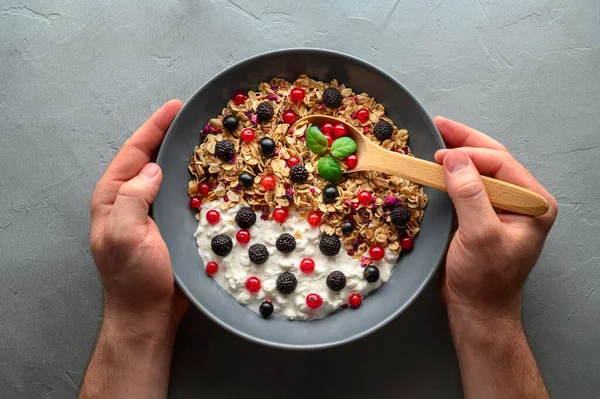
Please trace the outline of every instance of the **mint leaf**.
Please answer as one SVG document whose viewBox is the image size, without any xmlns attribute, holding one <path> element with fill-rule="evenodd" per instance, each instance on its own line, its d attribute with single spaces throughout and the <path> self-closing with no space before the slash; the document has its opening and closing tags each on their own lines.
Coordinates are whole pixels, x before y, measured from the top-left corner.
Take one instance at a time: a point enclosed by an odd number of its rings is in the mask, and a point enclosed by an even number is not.
<svg viewBox="0 0 600 399">
<path fill-rule="evenodd" d="M 323 135 L 318 127 L 314 126 L 310 126 L 307 131 L 306 136 L 306 144 L 310 150 L 314 153 L 318 154 L 322 154 L 326 151 L 328 147 L 328 143 L 327 138 Z"/>
<path fill-rule="evenodd" d="M 326 156 L 319 159 L 318 164 L 318 171 L 321 176 L 327 180 L 334 183 L 339 181 L 342 177 L 342 173 L 340 165 L 338 161 L 330 156 Z"/>
<path fill-rule="evenodd" d="M 348 137 L 341 137 L 334 141 L 331 148 L 331 155 L 336 158 L 340 159 L 344 159 L 348 156 L 355 152 L 357 148 L 357 144 L 352 138 Z"/>
</svg>

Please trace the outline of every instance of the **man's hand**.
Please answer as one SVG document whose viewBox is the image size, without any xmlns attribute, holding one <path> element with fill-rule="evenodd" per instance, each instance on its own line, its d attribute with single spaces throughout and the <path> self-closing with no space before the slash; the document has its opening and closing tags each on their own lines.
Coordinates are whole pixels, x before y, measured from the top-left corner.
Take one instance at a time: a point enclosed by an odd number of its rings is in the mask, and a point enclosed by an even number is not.
<svg viewBox="0 0 600 399">
<path fill-rule="evenodd" d="M 80 398 L 165 398 L 167 393 L 168 378 L 176 327 L 190 304 L 174 283 L 168 250 L 155 224 L 148 214 L 149 207 L 157 195 L 162 177 L 160 167 L 150 161 L 158 150 L 168 128 L 183 105 L 179 100 L 172 100 L 163 105 L 136 133 L 129 138 L 111 163 L 95 189 L 91 201 L 91 249 L 105 290 L 104 318 L 101 332 L 84 380 Z"/>
<path fill-rule="evenodd" d="M 435 160 L 444 166 L 446 184 L 458 216 L 458 227 L 449 247 L 441 290 L 442 300 L 447 304 L 450 325 L 461 365 L 466 397 L 544 397 L 545 390 L 523 334 L 520 320 L 522 286 L 541 253 L 545 239 L 557 216 L 557 202 L 526 169 L 515 160 L 504 146 L 486 135 L 464 125 L 438 116 L 435 122 L 448 148 L 435 153 Z M 546 198 L 549 204 L 549 211 L 538 218 L 495 211 L 488 198 L 481 179 L 480 174 L 512 183 L 536 192 Z M 498 372 L 511 370 L 531 380 L 521 384 L 510 377 L 502 378 Z M 491 383 L 481 374 L 487 372 L 493 374 Z M 538 386 L 527 387 L 537 380 Z M 506 388 L 523 389 L 512 392 Z M 507 347 L 516 343 L 519 347 Z"/>
<path fill-rule="evenodd" d="M 105 291 L 105 313 L 113 317 L 131 317 L 141 314 L 152 314 L 179 322 L 187 307 L 187 302 L 175 287 L 168 250 L 154 222 L 148 215 L 149 207 L 157 195 L 162 178 L 160 167 L 150 161 L 158 150 L 168 128 L 182 106 L 181 101 L 173 100 L 164 105 L 133 135 L 127 140 L 98 183 L 91 200 L 91 248 Z"/>
<path fill-rule="evenodd" d="M 528 275 L 540 255 L 546 237 L 557 215 L 557 202 L 526 169 L 515 160 L 504 146 L 486 135 L 466 126 L 437 116 L 435 122 L 449 149 L 438 151 L 435 155 L 436 161 L 443 164 L 448 192 L 455 206 L 459 225 L 448 250 L 442 296 L 449 308 L 489 317 L 520 318 L 521 290 Z M 538 193 L 549 201 L 548 213 L 538 217 L 496 212 L 489 201 L 479 174 L 485 175 L 517 185 Z"/>
</svg>

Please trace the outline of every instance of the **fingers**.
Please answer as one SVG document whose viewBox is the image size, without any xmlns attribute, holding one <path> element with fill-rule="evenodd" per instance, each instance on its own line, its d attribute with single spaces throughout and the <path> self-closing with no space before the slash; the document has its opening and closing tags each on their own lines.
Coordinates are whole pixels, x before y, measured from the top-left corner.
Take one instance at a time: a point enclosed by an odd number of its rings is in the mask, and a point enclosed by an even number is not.
<svg viewBox="0 0 600 399">
<path fill-rule="evenodd" d="M 142 169 L 137 176 L 121 185 L 110 213 L 109 217 L 111 222 L 116 222 L 120 226 L 120 230 L 126 235 L 132 230 L 147 223 L 149 206 L 154 200 L 158 192 L 162 178 L 162 173 L 160 167 L 154 163 L 148 163 Z"/>
<path fill-rule="evenodd" d="M 441 150 L 435 153 L 435 158 L 438 163 L 446 164 L 446 158 L 451 153 L 462 153 L 468 156 L 481 174 L 511 183 L 533 191 L 544 197 L 549 202 L 549 209 L 547 213 L 537 218 L 543 222 L 545 228 L 549 229 L 553 224 L 558 212 L 558 207 L 555 199 L 535 178 L 531 173 L 507 152 L 482 148 L 477 148 L 464 147 L 451 150 Z"/>
<path fill-rule="evenodd" d="M 472 147 L 480 147 L 504 151 L 508 151 L 505 146 L 488 136 L 470 127 L 460 123 L 440 116 L 435 116 L 434 121 L 447 147 L 454 148 L 467 146 Z"/>
<path fill-rule="evenodd" d="M 466 153 L 458 151 L 450 151 L 445 156 L 443 162 L 446 187 L 455 207 L 461 232 L 473 240 L 487 236 L 491 232 L 500 228 L 500 222 L 489 200 L 482 180 L 477 169 Z"/>
<path fill-rule="evenodd" d="M 149 162 L 153 154 L 158 150 L 171 123 L 183 105 L 181 101 L 177 100 L 172 100 L 166 103 L 149 118 L 125 143 L 115 158 L 111 163 L 106 173 L 107 177 L 114 180 L 126 181 L 137 175 L 140 170 Z"/>
<path fill-rule="evenodd" d="M 122 148 L 113 160 L 104 175 L 100 180 L 92 196 L 91 207 L 92 219 L 99 214 L 108 214 L 122 184 L 136 176 L 145 165 L 150 161 L 152 156 L 159 148 L 169 126 L 183 105 L 180 100 L 171 100 L 165 104 L 158 110 L 126 141 Z"/>
<path fill-rule="evenodd" d="M 445 157 L 448 153 L 458 151 L 468 155 L 477 168 L 480 174 L 487 176 L 499 178 L 496 174 L 502 172 L 504 163 L 514 159 L 511 155 L 507 152 L 484 148 L 462 147 L 460 148 L 439 150 L 435 153 L 434 158 L 438 163 L 442 164 Z"/>
</svg>

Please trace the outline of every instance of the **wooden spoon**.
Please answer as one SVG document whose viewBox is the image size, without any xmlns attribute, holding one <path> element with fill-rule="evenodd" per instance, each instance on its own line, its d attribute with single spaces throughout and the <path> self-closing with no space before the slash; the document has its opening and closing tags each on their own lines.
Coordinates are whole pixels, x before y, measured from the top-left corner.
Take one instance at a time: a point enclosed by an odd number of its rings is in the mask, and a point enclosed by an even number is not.
<svg viewBox="0 0 600 399">
<path fill-rule="evenodd" d="M 293 126 L 306 122 L 319 126 L 329 122 L 335 125 L 341 123 L 346 126 L 350 137 L 356 141 L 357 145 L 356 153 L 358 160 L 357 166 L 351 170 L 345 172 L 349 173 L 363 171 L 375 171 L 397 176 L 419 184 L 447 192 L 444 180 L 444 171 L 442 166 L 438 164 L 384 149 L 369 139 L 355 127 L 343 121 L 333 117 L 322 115 L 311 115 L 298 119 Z M 538 194 L 524 188 L 499 180 L 484 176 L 481 176 L 489 198 L 492 204 L 496 208 L 525 215 L 538 216 L 547 212 L 548 206 L 547 200 Z"/>
</svg>

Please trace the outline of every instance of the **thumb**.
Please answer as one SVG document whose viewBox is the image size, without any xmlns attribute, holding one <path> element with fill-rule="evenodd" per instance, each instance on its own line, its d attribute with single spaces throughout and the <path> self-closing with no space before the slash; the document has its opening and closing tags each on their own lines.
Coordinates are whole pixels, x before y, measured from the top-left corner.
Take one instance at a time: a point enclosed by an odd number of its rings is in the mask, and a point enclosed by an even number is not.
<svg viewBox="0 0 600 399">
<path fill-rule="evenodd" d="M 137 176 L 126 182 L 119 189 L 110 215 L 122 225 L 130 227 L 147 223 L 149 206 L 154 200 L 158 192 L 162 178 L 162 173 L 160 167 L 155 163 L 148 163 L 142 169 Z"/>
<path fill-rule="evenodd" d="M 490 227 L 491 224 L 500 222 L 490 202 L 482 180 L 478 171 L 469 157 L 466 153 L 458 151 L 449 151 L 445 156 L 443 160 L 444 171 L 446 187 L 455 207 L 458 218 L 459 226 L 462 231 L 477 234 Z"/>
</svg>

